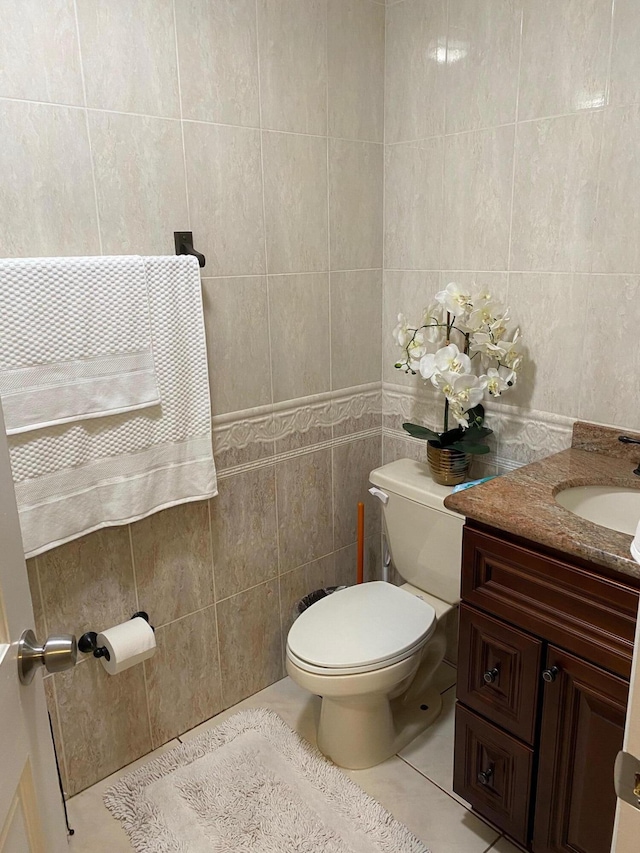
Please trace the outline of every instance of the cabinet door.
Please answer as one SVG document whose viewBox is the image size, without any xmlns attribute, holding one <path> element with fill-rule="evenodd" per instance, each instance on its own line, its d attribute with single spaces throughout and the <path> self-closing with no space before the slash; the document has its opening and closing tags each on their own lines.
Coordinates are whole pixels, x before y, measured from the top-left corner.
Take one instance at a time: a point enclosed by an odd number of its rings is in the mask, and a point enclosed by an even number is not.
<svg viewBox="0 0 640 853">
<path fill-rule="evenodd" d="M 613 771 L 616 754 L 622 747 L 628 690 L 628 682 L 555 647 L 548 647 L 546 672 L 551 680 L 545 683 L 535 810 L 533 850 L 538 853 L 610 853 L 616 802 L 613 778 Z"/>
</svg>

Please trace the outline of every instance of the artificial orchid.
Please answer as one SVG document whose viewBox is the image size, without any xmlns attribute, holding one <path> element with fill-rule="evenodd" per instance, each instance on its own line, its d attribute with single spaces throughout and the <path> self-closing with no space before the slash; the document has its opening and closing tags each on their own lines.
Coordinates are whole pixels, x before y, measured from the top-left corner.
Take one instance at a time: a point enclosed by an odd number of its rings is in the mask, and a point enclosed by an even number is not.
<svg viewBox="0 0 640 853">
<path fill-rule="evenodd" d="M 398 324 L 394 330 L 394 339 L 404 352 L 404 358 L 395 364 L 396 368 L 430 381 L 445 396 L 444 433 L 437 433 L 415 424 L 404 424 L 404 428 L 413 436 L 427 439 L 441 447 L 445 446 L 471 453 L 486 453 L 489 449 L 482 439 L 492 431 L 483 427 L 484 411 L 481 402 L 485 395 L 498 397 L 514 385 L 523 360 L 522 340 L 519 327 L 509 336 L 509 309 L 504 309 L 486 289 L 474 293 L 452 281 L 435 296 L 435 302 L 424 310 L 420 325 L 412 328 L 403 314 L 398 315 Z M 449 416 L 458 424 L 454 429 L 449 430 Z M 429 351 L 429 344 L 438 346 L 435 352 Z M 452 335 L 458 336 L 458 343 L 451 342 Z"/>
</svg>

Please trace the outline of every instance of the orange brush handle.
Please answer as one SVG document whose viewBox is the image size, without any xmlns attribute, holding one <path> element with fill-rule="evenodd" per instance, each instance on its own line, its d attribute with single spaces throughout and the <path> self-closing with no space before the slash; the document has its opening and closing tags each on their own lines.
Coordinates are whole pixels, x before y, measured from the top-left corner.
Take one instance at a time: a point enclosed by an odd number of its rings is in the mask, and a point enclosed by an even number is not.
<svg viewBox="0 0 640 853">
<path fill-rule="evenodd" d="M 358 503 L 357 526 L 357 583 L 359 584 L 363 583 L 364 565 L 364 503 L 360 502 Z"/>
</svg>

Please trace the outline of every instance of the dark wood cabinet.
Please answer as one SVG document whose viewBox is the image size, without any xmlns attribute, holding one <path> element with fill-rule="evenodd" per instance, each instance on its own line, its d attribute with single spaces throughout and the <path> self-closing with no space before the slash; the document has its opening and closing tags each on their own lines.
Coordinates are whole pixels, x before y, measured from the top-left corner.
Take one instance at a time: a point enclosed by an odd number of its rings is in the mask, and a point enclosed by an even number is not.
<svg viewBox="0 0 640 853">
<path fill-rule="evenodd" d="M 536 853 L 609 853 L 615 812 L 613 769 L 616 754 L 622 746 L 639 590 L 637 584 L 554 554 L 541 552 L 533 545 L 467 521 L 464 534 L 454 769 L 454 790 L 513 839 Z"/>
</svg>

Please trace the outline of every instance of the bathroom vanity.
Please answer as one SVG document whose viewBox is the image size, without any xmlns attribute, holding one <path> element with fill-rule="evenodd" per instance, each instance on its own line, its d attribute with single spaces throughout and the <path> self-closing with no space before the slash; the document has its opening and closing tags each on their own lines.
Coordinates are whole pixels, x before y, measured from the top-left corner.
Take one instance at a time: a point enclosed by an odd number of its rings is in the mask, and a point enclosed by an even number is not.
<svg viewBox="0 0 640 853">
<path fill-rule="evenodd" d="M 575 448 L 448 498 L 445 505 L 467 516 L 463 544 L 454 771 L 454 790 L 476 810 L 520 844 L 537 853 L 610 853 L 616 801 L 612 777 L 615 758 L 622 746 L 640 585 L 640 566 L 627 555 L 631 536 L 583 521 L 554 501 L 559 490 L 584 483 L 611 483 L 640 489 L 627 459 Z"/>
</svg>

